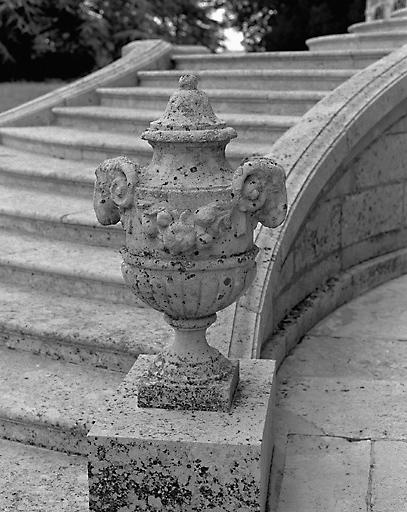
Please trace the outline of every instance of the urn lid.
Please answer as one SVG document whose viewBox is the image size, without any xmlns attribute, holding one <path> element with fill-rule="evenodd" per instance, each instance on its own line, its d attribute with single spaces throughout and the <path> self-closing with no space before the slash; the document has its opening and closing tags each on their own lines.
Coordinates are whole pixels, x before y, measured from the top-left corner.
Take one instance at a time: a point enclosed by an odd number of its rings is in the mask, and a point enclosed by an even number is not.
<svg viewBox="0 0 407 512">
<path fill-rule="evenodd" d="M 214 113 L 208 97 L 206 93 L 198 89 L 198 77 L 192 74 L 185 74 L 180 77 L 178 88 L 171 96 L 163 114 L 159 119 L 150 123 L 150 128 L 142 134 L 142 138 L 151 141 L 186 142 L 190 141 L 193 142 L 219 140 L 229 140 L 237 136 L 234 128 L 226 127 L 226 123 L 220 120 Z"/>
</svg>

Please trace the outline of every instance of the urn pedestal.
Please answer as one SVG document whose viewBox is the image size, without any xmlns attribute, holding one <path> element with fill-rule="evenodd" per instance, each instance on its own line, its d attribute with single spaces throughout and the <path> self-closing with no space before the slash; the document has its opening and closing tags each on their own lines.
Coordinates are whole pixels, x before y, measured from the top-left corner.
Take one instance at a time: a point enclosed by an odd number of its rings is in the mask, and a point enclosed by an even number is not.
<svg viewBox="0 0 407 512">
<path fill-rule="evenodd" d="M 255 274 L 257 248 L 253 242 L 253 232 L 258 221 L 271 228 L 282 223 L 287 212 L 284 170 L 269 158 L 252 156 L 233 171 L 225 157 L 225 147 L 237 133 L 216 117 L 204 92 L 198 90 L 196 76 L 183 75 L 178 90 L 172 95 L 162 117 L 152 123 L 142 136 L 154 148 L 150 165 L 143 168 L 123 157 L 105 161 L 96 170 L 94 205 L 98 220 L 103 224 L 121 223 L 126 233 L 126 245 L 121 252 L 123 258 L 122 271 L 125 280 L 137 296 L 150 306 L 164 313 L 165 319 L 174 329 L 174 337 L 165 350 L 156 356 L 139 358 L 109 407 L 109 413 L 104 422 L 96 423 L 91 432 L 90 473 L 91 510 L 117 512 L 145 510 L 188 511 L 219 510 L 264 510 L 272 441 L 270 412 L 273 400 L 274 362 L 232 361 L 207 343 L 204 331 L 216 320 L 216 313 L 233 303 L 249 286 Z M 240 365 L 243 378 L 239 382 Z M 213 493 L 220 486 L 222 491 Z"/>
<path fill-rule="evenodd" d="M 109 414 L 103 419 L 98 420 L 89 433 L 89 487 L 90 511 L 97 512 L 265 512 L 267 503 L 270 468 L 273 450 L 273 412 L 275 392 L 274 361 L 252 360 L 241 360 L 240 382 L 230 412 L 187 411 L 157 408 L 139 408 L 134 392 L 140 381 L 144 380 L 153 356 L 141 356 L 109 404 Z"/>
</svg>

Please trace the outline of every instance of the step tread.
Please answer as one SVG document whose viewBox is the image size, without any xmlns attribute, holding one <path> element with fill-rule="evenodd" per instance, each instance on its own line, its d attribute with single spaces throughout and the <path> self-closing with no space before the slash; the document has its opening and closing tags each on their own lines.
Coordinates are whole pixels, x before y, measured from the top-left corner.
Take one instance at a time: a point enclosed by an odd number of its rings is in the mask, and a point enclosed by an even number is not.
<svg viewBox="0 0 407 512">
<path fill-rule="evenodd" d="M 225 100 L 240 99 L 244 100 L 257 99 L 269 100 L 286 99 L 296 100 L 307 99 L 312 99 L 319 100 L 326 96 L 326 91 L 301 91 L 277 91 L 230 89 L 226 89 L 208 89 L 208 96 L 213 99 L 221 98 Z M 122 87 L 100 88 L 96 91 L 102 95 L 152 97 L 168 97 L 174 92 L 174 88 L 156 87 L 152 87 L 135 86 L 133 87 Z"/>
<path fill-rule="evenodd" d="M 399 31 L 381 31 L 361 32 L 353 33 L 333 34 L 321 36 L 313 37 L 307 41 L 319 39 L 321 41 L 325 39 L 328 41 L 340 41 L 345 39 L 354 40 L 387 39 L 390 37 L 406 37 L 406 30 L 401 30 Z M 380 41 L 378 41 L 378 45 L 380 44 Z M 378 46 L 378 50 L 380 47 Z"/>
<path fill-rule="evenodd" d="M 64 454 L 58 452 L 26 445 L 12 441 L 0 440 L 0 479 L 2 483 L 2 489 L 0 493 L 0 509 L 5 512 L 88 512 L 88 496 L 87 461 L 85 457 Z"/>
<path fill-rule="evenodd" d="M 251 58 L 254 60 L 262 60 L 295 59 L 301 61 L 305 59 L 310 60 L 321 58 L 350 57 L 361 57 L 382 58 L 380 57 L 386 55 L 390 52 L 382 49 L 360 49 L 356 50 L 326 50 L 310 51 L 306 50 L 302 51 L 287 51 L 265 52 L 260 52 L 256 54 L 240 52 L 227 52 L 220 54 L 176 54 L 172 55 L 172 59 L 176 62 L 187 61 L 193 60 L 195 62 L 199 60 L 203 63 L 205 61 L 221 60 L 235 59 L 235 60 Z"/>
<path fill-rule="evenodd" d="M 91 195 L 87 198 L 37 190 L 24 189 L 17 187 L 0 184 L 0 214 L 33 219 L 45 220 L 67 224 L 78 224 L 96 228 L 101 227 L 96 218 L 93 208 Z M 117 225 L 112 228 L 120 229 Z"/>
<path fill-rule="evenodd" d="M 231 78 L 236 77 L 265 78 L 282 77 L 280 76 L 293 78 L 306 76 L 307 77 L 339 77 L 348 78 L 354 75 L 356 71 L 353 69 L 329 69 L 325 70 L 313 69 L 284 69 L 262 70 L 249 70 L 245 69 L 225 70 L 178 70 L 165 70 L 139 71 L 136 75 L 140 78 L 151 78 L 178 77 L 184 74 L 190 73 L 195 74 L 199 77 L 226 77 Z"/>
<path fill-rule="evenodd" d="M 147 142 L 134 135 L 129 134 L 98 131 L 81 130 L 74 128 L 68 128 L 56 126 L 30 126 L 26 127 L 5 127 L 0 128 L 0 135 L 5 134 L 35 141 L 46 142 L 50 144 L 63 144 L 68 146 L 77 147 L 95 146 L 100 147 L 113 146 L 125 150 L 131 147 L 145 151 L 150 148 Z"/>
<path fill-rule="evenodd" d="M 146 120 L 146 129 L 149 122 L 159 118 L 162 114 L 160 110 L 134 109 L 116 107 L 96 106 L 87 106 L 85 107 L 59 107 L 53 109 L 54 113 L 63 115 L 76 116 L 83 116 L 99 118 L 104 118 L 130 120 Z M 302 116 L 278 115 L 223 113 L 218 116 L 226 122 L 236 125 L 245 125 L 268 126 L 272 125 L 286 127 L 292 127 Z"/>
<path fill-rule="evenodd" d="M 52 429 L 82 433 L 85 436 L 95 418 L 103 414 L 104 407 L 114 391 L 122 381 L 124 373 L 70 363 L 63 361 L 57 361 L 44 356 L 14 350 L 0 346 L 0 421 L 9 421 L 31 425 L 41 425 Z"/>
<path fill-rule="evenodd" d="M 4 172 L 13 173 L 17 175 L 23 175 L 37 177 L 40 179 L 54 179 L 75 182 L 81 182 L 93 184 L 95 180 L 95 166 L 90 165 L 89 162 L 64 159 L 22 151 L 2 145 L 0 145 L 0 172 Z"/>
<path fill-rule="evenodd" d="M 117 251 L 109 248 L 48 239 L 34 235 L 17 233 L 0 229 L 0 265 L 17 267 L 81 278 L 92 279 L 105 282 L 118 283 L 124 283 L 120 270 L 121 258 Z"/>
<path fill-rule="evenodd" d="M 79 297 L 63 296 L 55 292 L 28 288 L 0 282 L 0 329 L 3 334 L 0 343 L 9 343 L 9 333 L 28 334 L 51 342 L 58 341 L 68 345 L 90 346 L 97 350 L 124 352 L 136 356 L 141 353 L 156 353 L 165 345 L 171 334 L 171 329 L 164 321 L 161 314 L 150 308 L 139 308 L 122 304 L 118 305 L 108 301 L 94 300 Z M 23 350 L 31 350 L 30 345 L 23 342 L 18 345 Z"/>
<path fill-rule="evenodd" d="M 14 127 L 0 128 L 0 136 L 5 135 L 16 138 L 20 140 L 27 140 L 41 143 L 62 145 L 75 148 L 81 147 L 96 148 L 113 148 L 119 156 L 120 152 L 133 154 L 137 152 L 152 154 L 151 146 L 145 141 L 134 135 L 123 133 L 116 133 L 105 131 L 99 131 L 81 130 L 56 126 L 30 126 L 28 127 Z M 265 141 L 262 143 L 242 142 L 240 140 L 231 142 L 227 149 L 227 155 L 239 158 L 256 153 L 260 154 L 264 154 L 270 150 L 270 144 Z"/>
</svg>

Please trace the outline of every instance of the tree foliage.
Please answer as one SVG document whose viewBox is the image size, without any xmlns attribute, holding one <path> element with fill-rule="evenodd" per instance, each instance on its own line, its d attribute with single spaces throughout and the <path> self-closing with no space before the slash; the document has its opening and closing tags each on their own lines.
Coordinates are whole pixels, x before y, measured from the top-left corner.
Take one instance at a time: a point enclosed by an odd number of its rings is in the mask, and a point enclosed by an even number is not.
<svg viewBox="0 0 407 512">
<path fill-rule="evenodd" d="M 221 25 L 210 17 L 213 11 L 213 0 L 207 0 L 116 0 L 93 0 L 93 5 L 108 23 L 111 39 L 114 45 L 116 56 L 123 45 L 133 40 L 151 38 L 161 38 L 175 44 L 201 44 L 213 50 L 217 48 L 222 41 Z"/>
<path fill-rule="evenodd" d="M 301 50 L 306 49 L 305 40 L 311 37 L 346 32 L 348 26 L 364 19 L 365 0 L 225 0 L 221 2 L 226 10 L 226 16 L 230 25 L 235 27 L 243 33 L 244 39 L 243 44 L 248 51 L 264 51 Z"/>
<path fill-rule="evenodd" d="M 96 68 L 100 67 L 119 56 L 121 47 L 130 41 L 149 38 L 161 38 L 176 44 L 202 44 L 212 49 L 217 48 L 222 40 L 221 25 L 210 18 L 213 10 L 213 0 L 12 0 L 0 0 L 0 80 L 23 78 L 34 79 L 41 79 L 53 77 L 68 78 L 85 74 Z"/>
</svg>

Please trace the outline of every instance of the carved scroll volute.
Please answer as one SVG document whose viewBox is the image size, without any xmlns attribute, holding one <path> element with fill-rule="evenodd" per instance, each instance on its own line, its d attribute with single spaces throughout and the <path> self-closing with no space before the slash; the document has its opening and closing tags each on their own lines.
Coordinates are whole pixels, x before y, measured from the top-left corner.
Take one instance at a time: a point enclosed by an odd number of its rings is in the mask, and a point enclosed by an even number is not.
<svg viewBox="0 0 407 512">
<path fill-rule="evenodd" d="M 232 184 L 232 188 L 237 207 L 239 211 L 251 217 L 256 222 L 261 222 L 264 226 L 274 228 L 280 225 L 285 219 L 287 211 L 287 198 L 284 169 L 271 159 L 266 157 L 252 157 L 254 158 L 248 159 L 237 168 L 234 174 Z"/>
<path fill-rule="evenodd" d="M 121 218 L 122 211 L 132 207 L 134 196 L 134 189 L 138 181 L 138 174 L 139 166 L 130 160 L 124 157 L 119 157 L 103 161 L 96 170 L 96 181 L 94 191 L 94 208 L 98 221 L 103 225 L 109 225 L 118 223 Z"/>
</svg>

